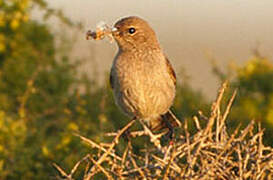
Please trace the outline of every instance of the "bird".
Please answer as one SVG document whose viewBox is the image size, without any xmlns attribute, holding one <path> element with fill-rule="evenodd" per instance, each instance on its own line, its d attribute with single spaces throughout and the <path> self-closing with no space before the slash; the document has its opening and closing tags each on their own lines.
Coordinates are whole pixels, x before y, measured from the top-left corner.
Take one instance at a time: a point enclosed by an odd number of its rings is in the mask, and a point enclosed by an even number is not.
<svg viewBox="0 0 273 180">
<path fill-rule="evenodd" d="M 113 91 L 114 98 L 117 105 L 127 116 L 141 120 L 146 124 L 153 133 L 167 128 L 172 131 L 173 128 L 180 125 L 180 123 L 171 111 L 170 108 L 172 106 L 176 92 L 176 74 L 170 62 L 161 48 L 155 32 L 146 20 L 136 16 L 129 16 L 119 20 L 113 25 L 112 35 L 118 46 L 118 50 L 113 62 L 110 73 L 110 84 Z"/>
</svg>

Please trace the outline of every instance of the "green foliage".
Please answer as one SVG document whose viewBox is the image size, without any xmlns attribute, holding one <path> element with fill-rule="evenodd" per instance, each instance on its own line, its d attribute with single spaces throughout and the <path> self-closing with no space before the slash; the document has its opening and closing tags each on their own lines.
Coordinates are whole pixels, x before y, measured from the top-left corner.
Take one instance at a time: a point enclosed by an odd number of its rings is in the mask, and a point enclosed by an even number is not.
<svg viewBox="0 0 273 180">
<path fill-rule="evenodd" d="M 266 144 L 267 143 L 272 145 L 272 140 L 269 138 L 273 136 L 272 129 L 273 131 L 273 66 L 268 59 L 261 57 L 255 57 L 248 61 L 245 67 L 239 68 L 236 70 L 237 76 L 237 80 L 234 81 L 234 85 L 239 87 L 240 93 L 236 102 L 233 113 L 231 117 L 234 119 L 237 117 L 237 121 L 245 122 L 252 119 L 262 122 L 262 126 L 266 128 L 265 135 Z"/>
<path fill-rule="evenodd" d="M 174 108 L 177 115 L 179 117 L 182 119 L 190 119 L 195 115 L 197 115 L 197 113 L 200 109 L 201 110 L 205 113 L 208 113 L 209 111 L 209 105 L 208 101 L 203 94 L 199 91 L 194 90 L 188 83 L 186 78 L 183 78 L 184 83 L 178 84 L 176 95 L 176 98 L 174 104 Z"/>
<path fill-rule="evenodd" d="M 76 75 L 77 63 L 71 63 L 66 55 L 61 55 L 56 52 L 55 41 L 54 35 L 49 31 L 49 26 L 39 23 L 27 18 L 32 5 L 42 7 L 46 7 L 46 3 L 39 1 L 24 0 L 22 1 L 0 1 L 0 77 L 0 179 L 48 179 L 49 175 L 53 174 L 51 163 L 56 160 L 60 161 L 65 158 L 64 162 L 70 167 L 87 149 L 72 134 L 72 132 L 80 131 L 83 126 L 86 132 L 92 128 L 84 123 L 91 118 L 85 118 L 89 113 L 83 103 L 84 99 L 77 93 L 81 87 L 88 83 L 88 81 L 83 81 Z M 91 101 L 95 92 L 86 95 Z M 95 135 L 98 131 L 91 133 Z"/>
<path fill-rule="evenodd" d="M 249 61 L 246 66 L 237 70 L 237 81 L 235 81 L 235 85 L 239 85 L 240 91 L 240 100 L 237 105 L 242 106 L 243 114 L 245 118 L 250 119 L 254 118 L 258 120 L 264 119 L 267 123 L 271 123 L 272 128 L 273 126 L 273 116 L 269 117 L 273 108 L 273 77 L 273 66 L 268 59 L 255 57 Z"/>
<path fill-rule="evenodd" d="M 232 70 L 234 78 L 231 82 L 233 88 L 238 88 L 238 94 L 230 115 L 229 127 L 235 128 L 238 124 L 246 125 L 253 119 L 257 121 L 262 123 L 262 127 L 265 128 L 265 143 L 273 146 L 271 138 L 273 135 L 273 65 L 269 59 L 256 55 L 247 61 L 245 65 L 241 67 L 237 67 Z M 229 75 L 224 75 L 227 77 Z"/>
</svg>

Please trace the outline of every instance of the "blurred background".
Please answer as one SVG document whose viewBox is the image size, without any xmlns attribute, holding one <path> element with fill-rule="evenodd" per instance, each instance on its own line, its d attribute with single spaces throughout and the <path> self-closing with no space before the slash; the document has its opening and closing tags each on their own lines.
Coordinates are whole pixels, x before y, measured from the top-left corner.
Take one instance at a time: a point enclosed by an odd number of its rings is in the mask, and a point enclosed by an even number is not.
<svg viewBox="0 0 273 180">
<path fill-rule="evenodd" d="M 109 1 L 92 1 L 80 0 L 76 1 L 60 0 L 0 0 L 0 179 L 45 179 L 52 178 L 57 174 L 52 166 L 53 161 L 66 169 L 71 169 L 76 162 L 87 153 L 92 153 L 92 149 L 81 142 L 73 133 L 76 132 L 99 142 L 105 139 L 104 133 L 116 130 L 128 122 L 128 118 L 124 116 L 114 104 L 112 95 L 108 80 L 109 72 L 117 47 L 115 43 L 110 44 L 108 40 L 96 41 L 85 41 L 85 32 L 90 29 L 95 29 L 97 22 L 104 21 L 111 26 L 119 18 L 130 15 L 137 15 L 147 20 L 157 33 L 161 45 L 176 71 L 178 80 L 177 95 L 174 104 L 173 110 L 182 121 L 191 119 L 200 110 L 205 114 L 209 114 L 209 108 L 221 83 L 228 78 L 230 82 L 230 89 L 226 96 L 227 101 L 234 88 L 239 89 L 236 99 L 228 120 L 229 131 L 233 131 L 240 123 L 243 127 L 252 120 L 260 122 L 265 130 L 265 144 L 272 146 L 273 128 L 273 40 L 272 33 L 273 1 L 269 0 L 260 1 L 250 0 L 209 0 L 181 1 L 151 0 L 127 1 L 123 0 Z"/>
<path fill-rule="evenodd" d="M 145 18 L 152 26 L 158 35 L 162 47 L 178 72 L 183 67 L 190 78 L 193 87 L 199 89 L 211 98 L 214 97 L 218 84 L 217 80 L 210 72 L 211 65 L 210 61 L 213 57 L 223 71 L 232 62 L 241 65 L 248 59 L 254 49 L 258 49 L 264 56 L 273 57 L 273 52 L 271 48 L 273 45 L 273 36 L 272 38 L 273 22 L 269 22 L 273 14 L 272 10 L 273 2 L 269 0 L 262 1 L 248 0 L 233 0 L 229 1 L 221 0 L 206 0 L 205 2 L 201 0 L 190 1 L 184 0 L 175 0 L 171 1 L 161 0 L 156 1 L 152 0 L 128 1 L 121 0 L 113 1 L 89 1 L 83 0 L 66 2 L 66 0 L 55 0 L 53 1 L 48 1 L 51 7 L 62 9 L 65 14 L 71 19 L 82 23 L 85 30 L 90 29 L 94 29 L 96 24 L 101 21 L 104 21 L 110 25 L 114 24 L 119 18 L 130 15 L 135 15 Z M 83 37 L 80 37 L 75 54 L 79 56 L 80 54 L 86 57 L 90 52 L 86 46 L 91 43 L 93 43 L 96 49 L 96 61 L 105 63 L 97 67 L 101 73 L 108 71 L 111 66 L 112 60 L 116 50 L 116 46 L 108 43 L 107 41 L 94 43 L 86 41 L 82 41 Z M 89 72 L 91 68 L 84 68 L 84 72 Z"/>
</svg>

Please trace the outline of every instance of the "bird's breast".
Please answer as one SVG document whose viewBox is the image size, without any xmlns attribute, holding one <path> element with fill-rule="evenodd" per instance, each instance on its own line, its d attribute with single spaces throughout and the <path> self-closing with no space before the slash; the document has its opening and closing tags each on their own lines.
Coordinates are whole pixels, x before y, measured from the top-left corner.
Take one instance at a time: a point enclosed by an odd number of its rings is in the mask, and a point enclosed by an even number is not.
<svg viewBox="0 0 273 180">
<path fill-rule="evenodd" d="M 141 56 L 137 55 L 125 55 L 118 56 L 114 64 L 115 74 L 115 80 L 116 88 L 114 88 L 115 93 L 115 98 L 120 107 L 128 114 L 143 117 L 151 116 L 165 113 L 171 105 L 174 98 L 175 92 L 175 88 L 171 81 L 166 68 L 163 55 L 156 55 L 152 56 L 148 54 L 145 54 Z"/>
</svg>

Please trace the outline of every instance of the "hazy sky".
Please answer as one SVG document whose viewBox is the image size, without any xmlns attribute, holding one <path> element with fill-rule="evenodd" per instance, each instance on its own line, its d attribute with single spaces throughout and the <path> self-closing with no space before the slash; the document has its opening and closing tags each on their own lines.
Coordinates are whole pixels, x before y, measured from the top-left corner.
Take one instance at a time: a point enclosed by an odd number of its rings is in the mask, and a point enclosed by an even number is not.
<svg viewBox="0 0 273 180">
<path fill-rule="evenodd" d="M 231 61 L 241 64 L 251 57 L 251 50 L 259 45 L 259 48 L 263 55 L 273 59 L 273 0 L 134 0 L 73 0 L 48 0 L 50 6 L 63 9 L 65 13 L 73 20 L 82 22 L 88 29 L 94 28 L 99 21 L 104 21 L 111 25 L 119 18 L 129 15 L 137 15 L 146 19 L 155 30 L 162 47 L 177 71 L 182 67 L 190 77 L 193 86 L 201 89 L 211 97 L 216 92 L 216 88 L 218 83 L 211 73 L 209 61 L 206 54 L 212 54 L 223 68 Z M 91 51 L 91 47 L 95 48 L 95 60 L 98 68 L 102 74 L 110 69 L 115 52 L 117 48 L 115 44 L 111 44 L 106 41 L 97 42 L 91 41 L 86 41 L 83 33 L 83 38 L 78 41 L 77 55 L 81 56 L 90 56 L 94 51 Z M 91 68 L 93 62 L 88 62 L 82 69 L 88 72 Z M 90 60 L 95 61 L 91 57 Z"/>
</svg>

